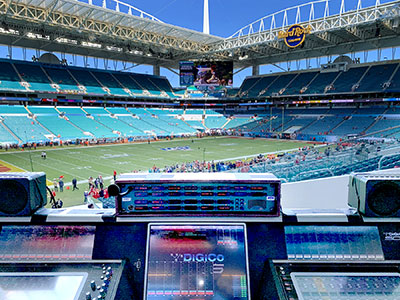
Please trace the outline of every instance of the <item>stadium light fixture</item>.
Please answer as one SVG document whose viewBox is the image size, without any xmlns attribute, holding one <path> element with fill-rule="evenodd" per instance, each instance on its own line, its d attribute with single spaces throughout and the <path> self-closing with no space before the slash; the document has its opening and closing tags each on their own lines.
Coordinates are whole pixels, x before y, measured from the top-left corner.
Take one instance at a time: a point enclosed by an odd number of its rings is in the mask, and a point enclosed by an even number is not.
<svg viewBox="0 0 400 300">
<path fill-rule="evenodd" d="M 100 48 L 102 47 L 101 44 L 94 43 L 82 41 L 82 46 L 85 46 L 95 48 Z"/>
<path fill-rule="evenodd" d="M 29 38 L 35 39 L 50 40 L 50 37 L 46 35 L 33 33 L 31 32 L 29 32 L 25 35 Z"/>
</svg>

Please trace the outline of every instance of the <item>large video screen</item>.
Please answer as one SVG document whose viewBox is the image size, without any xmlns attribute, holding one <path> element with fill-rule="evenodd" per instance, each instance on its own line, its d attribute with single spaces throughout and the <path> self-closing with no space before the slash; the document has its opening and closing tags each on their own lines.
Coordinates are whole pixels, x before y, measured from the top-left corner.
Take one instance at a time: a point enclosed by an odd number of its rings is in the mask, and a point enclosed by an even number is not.
<svg viewBox="0 0 400 300">
<path fill-rule="evenodd" d="M 180 64 L 180 84 L 183 86 L 188 86 L 193 85 L 199 87 L 207 87 L 232 86 L 233 84 L 233 61 L 198 61 L 194 62 L 186 61 L 181 61 Z"/>
<path fill-rule="evenodd" d="M 147 248 L 145 300 L 168 300 L 179 299 L 183 300 L 194 299 L 209 299 L 240 300 L 249 299 L 246 241 L 244 224 L 216 225 L 170 225 L 150 224 Z"/>
</svg>

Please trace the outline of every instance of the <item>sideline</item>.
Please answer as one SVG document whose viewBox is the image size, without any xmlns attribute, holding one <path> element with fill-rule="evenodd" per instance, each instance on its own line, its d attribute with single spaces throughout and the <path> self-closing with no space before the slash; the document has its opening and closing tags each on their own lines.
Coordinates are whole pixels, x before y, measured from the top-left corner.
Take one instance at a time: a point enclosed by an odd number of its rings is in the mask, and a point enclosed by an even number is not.
<svg viewBox="0 0 400 300">
<path fill-rule="evenodd" d="M 24 151 L 20 150 L 13 150 L 5 151 L 0 152 L 0 155 L 14 153 L 44 152 L 42 151 L 46 152 L 64 150 L 71 149 L 69 150 L 78 149 L 86 149 L 100 147 L 107 147 L 129 145 L 135 145 L 148 144 L 147 140 L 144 142 L 136 142 L 120 143 L 116 143 L 96 145 L 82 146 L 84 145 L 60 146 L 55 146 L 55 148 L 41 148 L 34 150 L 29 150 L 27 147 Z M 191 141 L 193 139 L 190 138 L 186 139 L 180 138 L 179 139 L 167 140 L 151 141 L 151 144 L 155 143 L 176 142 L 187 141 Z M 231 138 L 231 136 L 217 136 L 215 137 L 193 138 L 195 140 L 221 139 L 222 138 Z"/>
</svg>

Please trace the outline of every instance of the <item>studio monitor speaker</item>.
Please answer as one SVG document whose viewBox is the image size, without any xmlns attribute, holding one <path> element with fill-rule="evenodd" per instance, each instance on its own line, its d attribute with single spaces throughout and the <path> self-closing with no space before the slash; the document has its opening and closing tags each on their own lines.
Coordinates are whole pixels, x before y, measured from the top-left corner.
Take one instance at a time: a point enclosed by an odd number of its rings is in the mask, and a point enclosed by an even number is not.
<svg viewBox="0 0 400 300">
<path fill-rule="evenodd" d="M 0 173 L 0 216 L 27 216 L 31 215 L 40 208 L 46 205 L 47 201 L 46 192 L 46 176 L 44 172 L 30 173 L 18 173 L 6 172 L 4 173 Z"/>
<path fill-rule="evenodd" d="M 368 217 L 400 217 L 400 174 L 370 175 L 372 174 L 354 174 L 350 176 L 349 189 L 349 197 L 348 201 L 349 205 L 359 210 L 359 213 Z"/>
</svg>

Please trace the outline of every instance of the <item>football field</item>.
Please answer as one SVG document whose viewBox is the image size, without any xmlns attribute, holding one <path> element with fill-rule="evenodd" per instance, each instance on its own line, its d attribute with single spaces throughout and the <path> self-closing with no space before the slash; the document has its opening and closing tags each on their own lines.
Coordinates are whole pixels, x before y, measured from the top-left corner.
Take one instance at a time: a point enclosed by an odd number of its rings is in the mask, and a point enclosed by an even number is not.
<svg viewBox="0 0 400 300">
<path fill-rule="evenodd" d="M 4 171 L 17 171 L 21 170 L 40 172 L 45 172 L 48 180 L 63 176 L 67 188 L 71 183 L 72 178 L 76 178 L 79 183 L 79 191 L 73 191 L 65 188 L 64 193 L 57 193 L 57 198 L 61 198 L 66 206 L 78 205 L 83 203 L 83 193 L 87 186 L 87 181 L 90 175 L 94 178 L 101 174 L 105 180 L 105 186 L 109 185 L 114 169 L 118 174 L 136 171 L 146 172 L 155 165 L 160 169 L 177 163 L 190 162 L 196 160 L 207 160 L 205 161 L 235 159 L 255 156 L 261 154 L 298 148 L 308 144 L 304 142 L 281 140 L 253 139 L 227 137 L 209 137 L 198 139 L 177 139 L 170 141 L 162 141 L 147 143 L 116 144 L 96 146 L 65 146 L 52 149 L 46 149 L 47 159 L 41 158 L 42 149 L 34 150 L 0 152 L 0 168 Z"/>
</svg>

